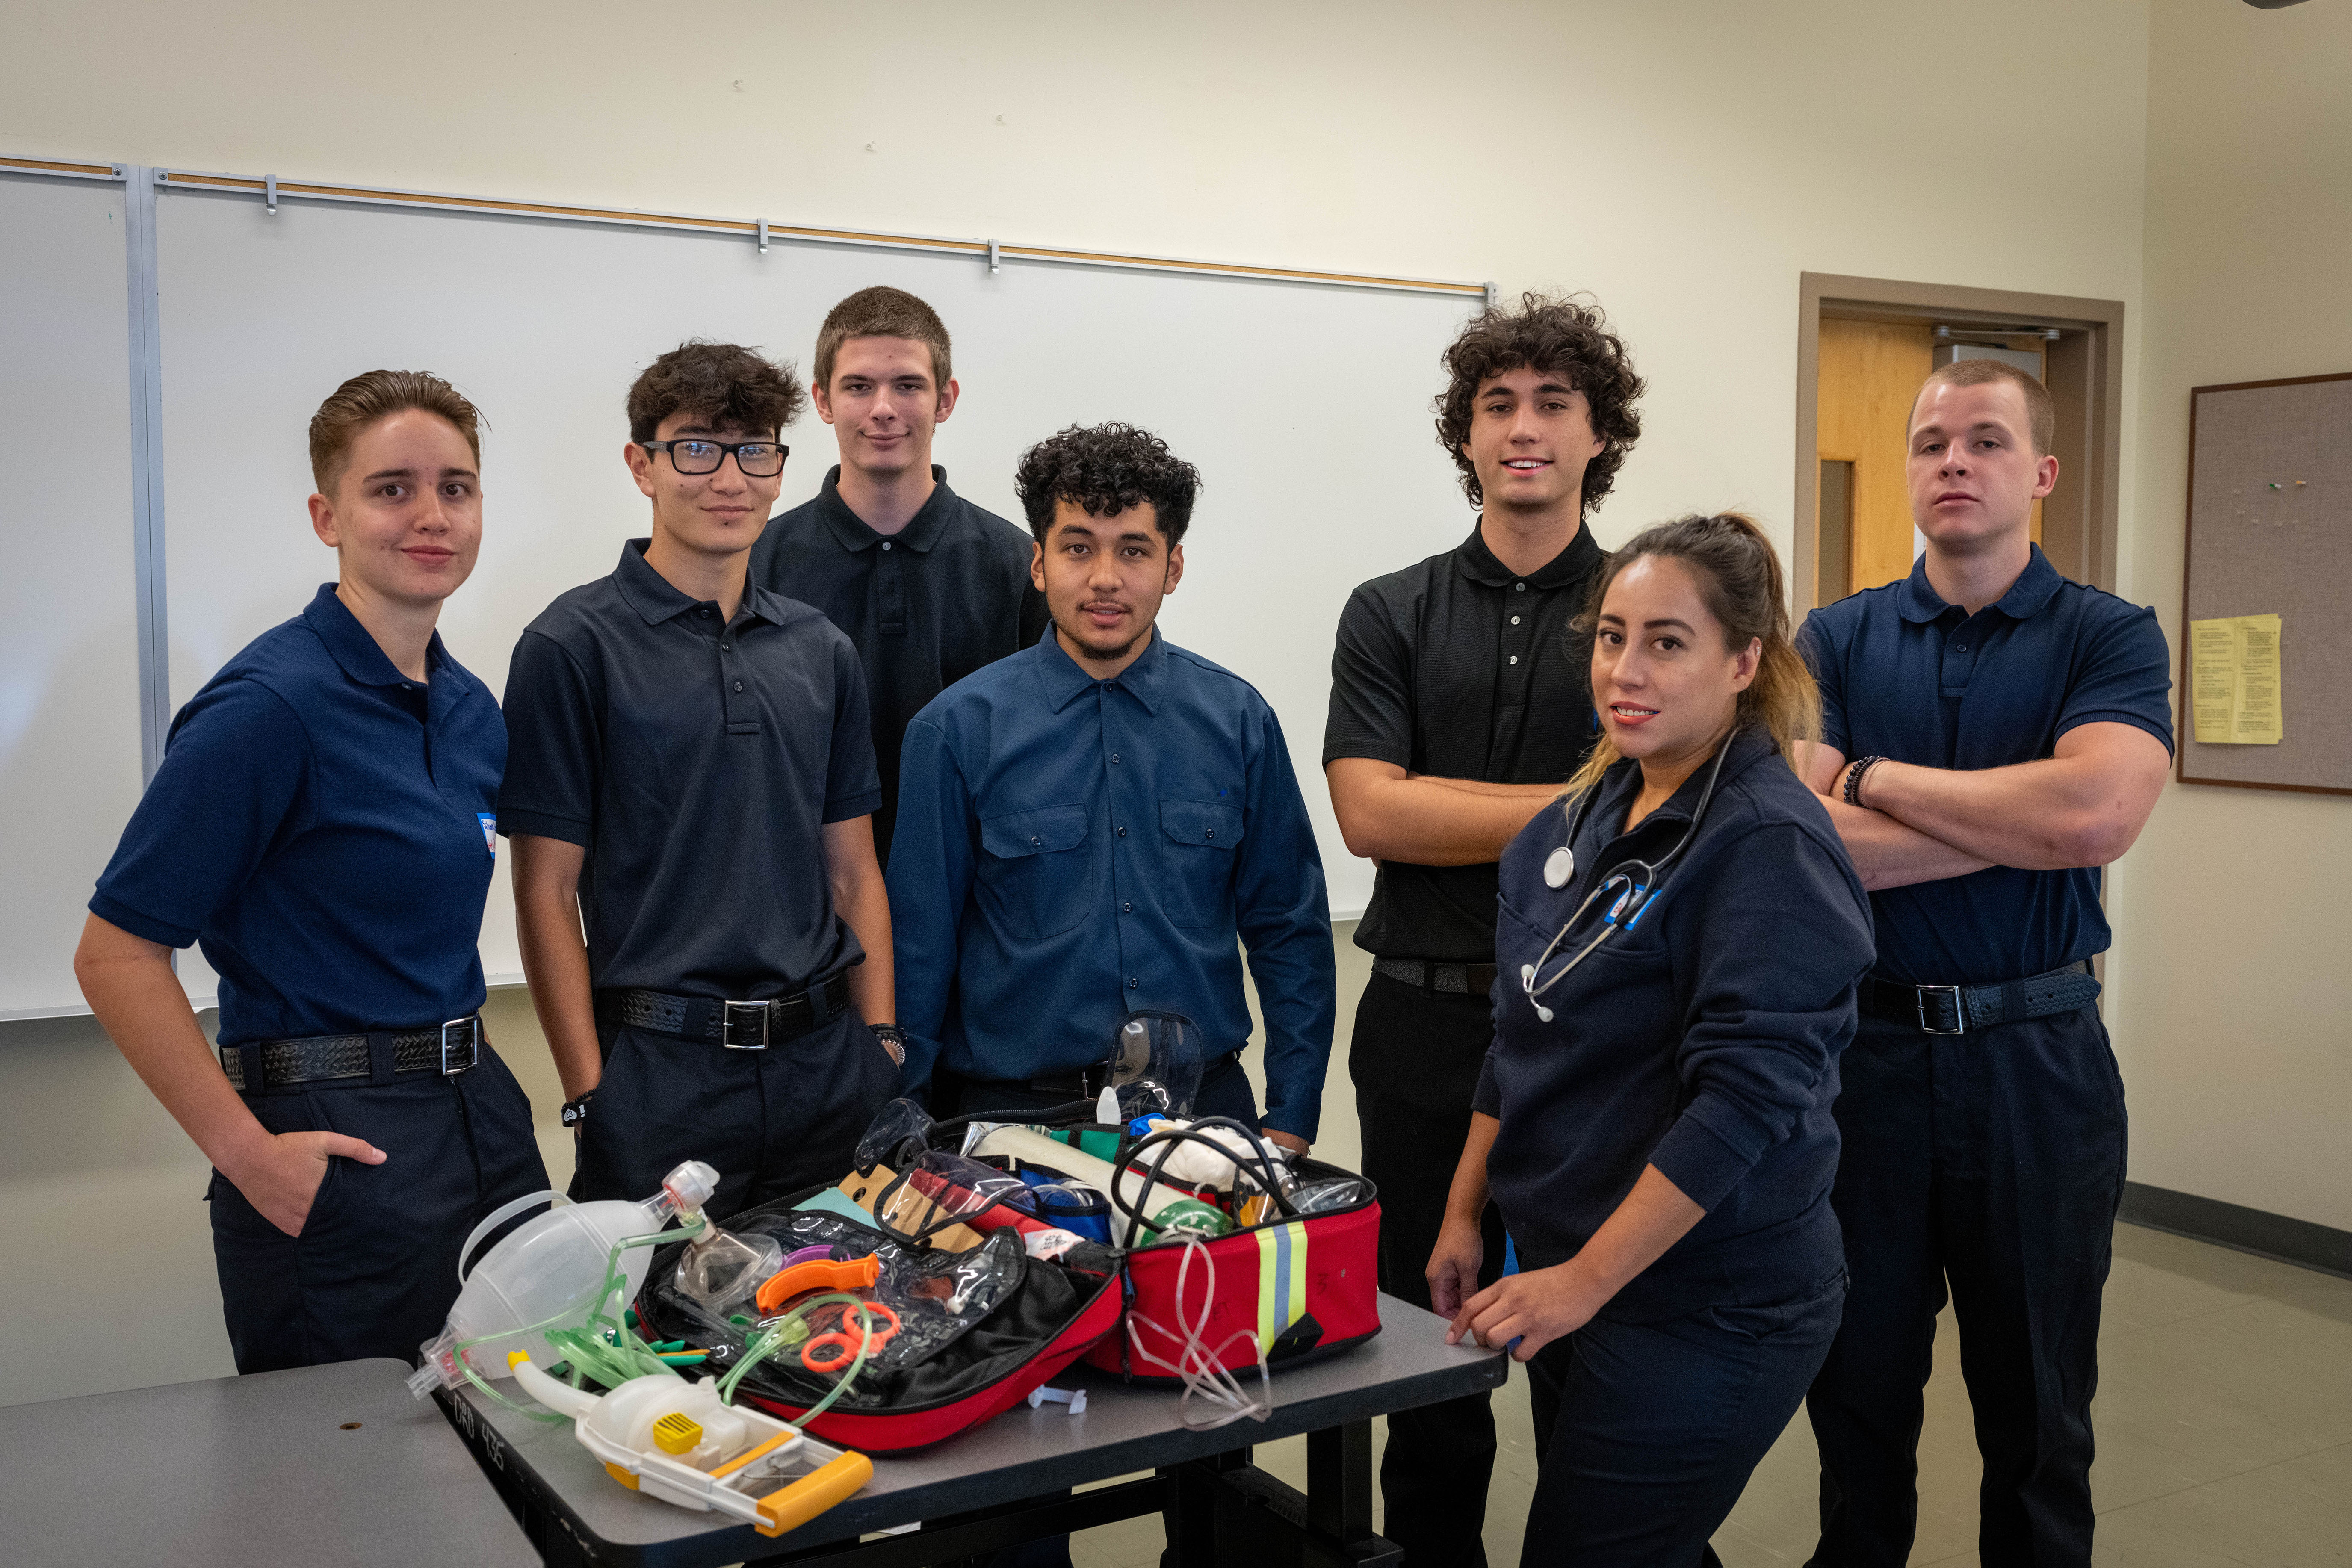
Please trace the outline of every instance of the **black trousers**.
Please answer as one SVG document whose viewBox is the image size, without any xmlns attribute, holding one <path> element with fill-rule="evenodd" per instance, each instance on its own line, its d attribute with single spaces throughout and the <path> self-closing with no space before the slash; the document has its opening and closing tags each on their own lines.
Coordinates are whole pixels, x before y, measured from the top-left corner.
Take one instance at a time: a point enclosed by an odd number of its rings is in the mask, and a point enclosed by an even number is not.
<svg viewBox="0 0 2352 1568">
<path fill-rule="evenodd" d="M 1426 1310 L 1431 1300 L 1424 1272 L 1444 1221 L 1445 1200 L 1468 1133 L 1477 1068 L 1493 1036 L 1489 998 L 1432 993 L 1375 973 L 1360 1002 L 1351 1046 L 1350 1074 L 1358 1089 L 1364 1174 L 1377 1186 L 1381 1215 L 1378 1258 L 1380 1289 Z M 1391 1415 L 1381 1468 L 1384 1535 L 1402 1549 L 1408 1568 L 1484 1568 L 1483 1523 L 1497 1443 L 1490 1397 L 1483 1393 Z M 1506 1242 L 1500 1215 L 1490 1204 L 1486 1215 L 1482 1286 L 1499 1279 Z"/>
<path fill-rule="evenodd" d="M 244 1101 L 270 1133 L 326 1131 L 364 1139 L 388 1155 L 379 1165 L 332 1156 L 300 1236 L 289 1237 L 265 1218 L 226 1178 L 215 1172 L 207 1193 L 226 1326 L 238 1371 L 248 1373 L 363 1358 L 394 1357 L 414 1363 L 423 1343 L 438 1332 L 457 1294 L 457 1249 L 481 1217 L 501 1204 L 548 1186 L 526 1097 L 501 1059 L 484 1041 L 473 1069 L 449 1079 L 432 1073 L 391 1074 L 388 1042 L 376 1080 L 340 1079 L 247 1094 Z"/>
<path fill-rule="evenodd" d="M 1822 1539 L 1811 1563 L 1828 1568 L 1904 1563 L 1916 1527 L 1916 1457 L 1937 1313 L 1950 1292 L 1982 1465 L 1979 1558 L 1987 1568 L 2089 1563 L 2094 1523 L 2089 1482 L 2098 1321 L 2126 1165 L 2126 1127 L 2122 1082 L 2103 1026 L 2092 1008 L 1948 1037 L 1867 1016 L 1841 1062 L 1843 1090 L 1834 1109 L 1843 1144 L 1832 1200 L 1844 1232 L 1851 1286 L 1843 1328 L 1807 1403 L 1822 1457 Z"/>
<path fill-rule="evenodd" d="M 1598 1316 L 1580 1331 L 1545 1346 L 1527 1365 L 1540 1471 L 1526 1529 L 1521 1568 L 1573 1564 L 1577 1568 L 1718 1568 L 1709 1540 L 1732 1509 L 1756 1467 L 1790 1422 L 1829 1351 L 1844 1296 L 1843 1276 L 1823 1280 L 1789 1300 L 1764 1306 L 1719 1306 L 1665 1321 L 1634 1323 Z"/>
<path fill-rule="evenodd" d="M 707 1210 L 716 1219 L 848 1174 L 858 1141 L 877 1110 L 896 1094 L 898 1069 L 885 1048 L 855 1014 L 839 1015 L 808 1033 L 761 1050 L 739 1050 L 621 1025 L 600 1005 L 598 1026 L 605 1069 L 585 1121 L 576 1129 L 577 1169 L 569 1193 L 575 1200 L 635 1199 L 656 1194 L 668 1172 L 684 1160 L 703 1160 L 719 1172 L 719 1187 Z"/>
</svg>

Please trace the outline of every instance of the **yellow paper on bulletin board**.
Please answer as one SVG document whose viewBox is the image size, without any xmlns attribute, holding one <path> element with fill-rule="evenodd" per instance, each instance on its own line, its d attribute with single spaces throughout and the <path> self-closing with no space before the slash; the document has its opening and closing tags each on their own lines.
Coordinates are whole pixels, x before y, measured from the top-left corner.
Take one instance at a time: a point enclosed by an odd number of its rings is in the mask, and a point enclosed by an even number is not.
<svg viewBox="0 0 2352 1568">
<path fill-rule="evenodd" d="M 2278 744 L 2284 737 L 2279 647 L 2283 617 L 2273 614 L 2192 621 L 2190 625 L 2192 704 L 2197 742 L 2206 744 Z"/>
</svg>

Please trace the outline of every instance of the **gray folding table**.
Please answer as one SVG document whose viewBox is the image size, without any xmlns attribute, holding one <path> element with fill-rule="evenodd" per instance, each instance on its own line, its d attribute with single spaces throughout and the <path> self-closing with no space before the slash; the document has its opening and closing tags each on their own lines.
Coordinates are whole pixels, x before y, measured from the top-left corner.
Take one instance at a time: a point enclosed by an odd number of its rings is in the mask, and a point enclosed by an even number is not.
<svg viewBox="0 0 2352 1568">
<path fill-rule="evenodd" d="M 538 1558 L 472 1456 L 432 1405 L 415 1401 L 404 1385 L 408 1366 L 386 1358 L 0 1407 L 0 1561 L 46 1564 L 170 1564 L 176 1568 L 401 1568 L 425 1563 L 529 1568 Z"/>
<path fill-rule="evenodd" d="M 945 1443 L 903 1457 L 877 1458 L 874 1479 L 855 1497 L 776 1541 L 712 1513 L 687 1510 L 618 1487 L 564 1426 L 536 1424 L 464 1388 L 444 1400 L 452 1418 L 550 1563 L 698 1568 L 775 1558 L 852 1568 L 908 1568 L 1152 1512 L 1164 1514 L 1173 1563 L 1348 1564 L 1361 1568 L 1395 1561 L 1395 1549 L 1372 1532 L 1371 1418 L 1500 1385 L 1508 1364 L 1500 1353 L 1443 1343 L 1444 1320 L 1382 1295 L 1382 1332 L 1366 1344 L 1273 1377 L 1274 1415 L 1202 1432 L 1181 1426 L 1175 1391 L 1127 1387 L 1109 1375 L 1073 1367 L 1054 1384 L 1087 1390 L 1087 1409 L 1073 1417 L 1061 1405 L 1021 1406 Z M 1251 1444 L 1307 1433 L 1309 1489 L 1302 1495 L 1249 1464 Z M 1145 1470 L 1152 1475 L 1075 1495 L 1068 1489 Z M 922 1531 L 860 1542 L 859 1536 L 921 1521 Z"/>
</svg>

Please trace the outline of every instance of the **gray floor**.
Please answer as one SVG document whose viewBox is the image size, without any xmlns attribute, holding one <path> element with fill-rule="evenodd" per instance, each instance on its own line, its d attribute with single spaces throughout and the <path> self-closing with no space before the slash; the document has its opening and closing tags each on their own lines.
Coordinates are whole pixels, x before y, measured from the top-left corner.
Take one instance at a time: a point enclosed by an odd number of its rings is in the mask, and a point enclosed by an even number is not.
<svg viewBox="0 0 2352 1568">
<path fill-rule="evenodd" d="M 2194 1564 L 2352 1565 L 2352 1282 L 2132 1226 L 2121 1226 L 2105 1303 L 2095 1492 L 2101 1513 L 2098 1561 L 2160 1568 Z M 11 1258 L 11 1332 L 0 1345 L 0 1405 L 227 1374 L 229 1363 L 201 1196 L 206 1168 L 89 1018 L 0 1024 L 0 1254 Z M 1922 1526 L 1913 1563 L 1972 1563 L 1978 1467 L 1948 1318 L 1937 1351 L 1922 1447 Z M 1810 1434 L 1800 1418 L 1769 1456 L 1715 1543 L 1731 1568 L 1802 1563 L 1812 1543 L 1815 1473 Z M 1493 1563 L 1516 1563 L 1534 1470 L 1523 1380 L 1515 1379 L 1496 1399 L 1503 1443 L 1485 1538 Z M 486 1010 L 496 1039 L 543 1115 L 541 1140 L 556 1184 L 569 1178 L 569 1140 L 552 1122 L 560 1096 L 523 994 L 499 993 Z M 1078 1568 L 1155 1563 L 1161 1541 L 1156 1521 L 1139 1521 L 1085 1533 L 1073 1545 Z M 1357 1159 L 1354 1101 L 1342 1066 L 1334 1064 L 1317 1152 L 1345 1166 Z M 1342 941 L 1339 1063 L 1367 965 L 1361 952 Z M 1261 1448 L 1260 1463 L 1303 1486 L 1303 1440 Z"/>
<path fill-rule="evenodd" d="M 2352 1563 L 2352 1282 L 2138 1227 L 2122 1226 L 2105 1301 L 2094 1493 L 2099 1513 L 2095 1561 L 2142 1568 L 2242 1563 L 2289 1568 Z M 1911 1563 L 1973 1564 L 1979 1465 L 1958 1370 L 1957 1334 L 1945 1315 L 1921 1447 L 1921 1528 Z M 1814 1542 L 1816 1467 L 1811 1436 L 1800 1415 L 1766 1459 L 1713 1543 L 1728 1568 L 1803 1563 Z M 1491 1563 L 1517 1563 L 1535 1469 L 1523 1377 L 1496 1396 L 1502 1445 L 1484 1536 Z M 1074 1541 L 1075 1568 L 1152 1568 L 1162 1541 L 1157 1520 L 1139 1520 L 1087 1532 Z M 1264 1447 L 1257 1461 L 1295 1485 L 1304 1487 L 1303 1439 Z"/>
</svg>

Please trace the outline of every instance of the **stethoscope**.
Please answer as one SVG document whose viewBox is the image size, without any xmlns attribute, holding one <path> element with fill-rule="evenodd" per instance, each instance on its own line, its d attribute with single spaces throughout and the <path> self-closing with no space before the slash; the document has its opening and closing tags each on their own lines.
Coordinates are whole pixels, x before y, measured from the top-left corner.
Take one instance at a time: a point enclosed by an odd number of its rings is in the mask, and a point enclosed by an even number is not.
<svg viewBox="0 0 2352 1568">
<path fill-rule="evenodd" d="M 1631 930 L 1661 895 L 1665 874 L 1690 846 L 1703 821 L 1735 731 L 1717 748 L 1689 826 L 1673 849 L 1655 864 L 1637 859 L 1623 861 L 1580 903 L 1535 963 L 1522 965 L 1520 972 L 1523 988 L 1539 1020 L 1552 1022 L 1556 1015 L 1538 1000 L 1617 931 Z M 1543 874 L 1547 886 L 1556 889 L 1566 886 L 1575 874 L 1574 845 L 1600 791 L 1597 784 L 1584 792 L 1571 818 L 1567 843 L 1552 851 L 1546 860 Z M 1617 895 L 1602 915 L 1602 927 L 1591 942 L 1539 985 L 1536 978 L 1591 907 L 1614 889 Z"/>
</svg>

